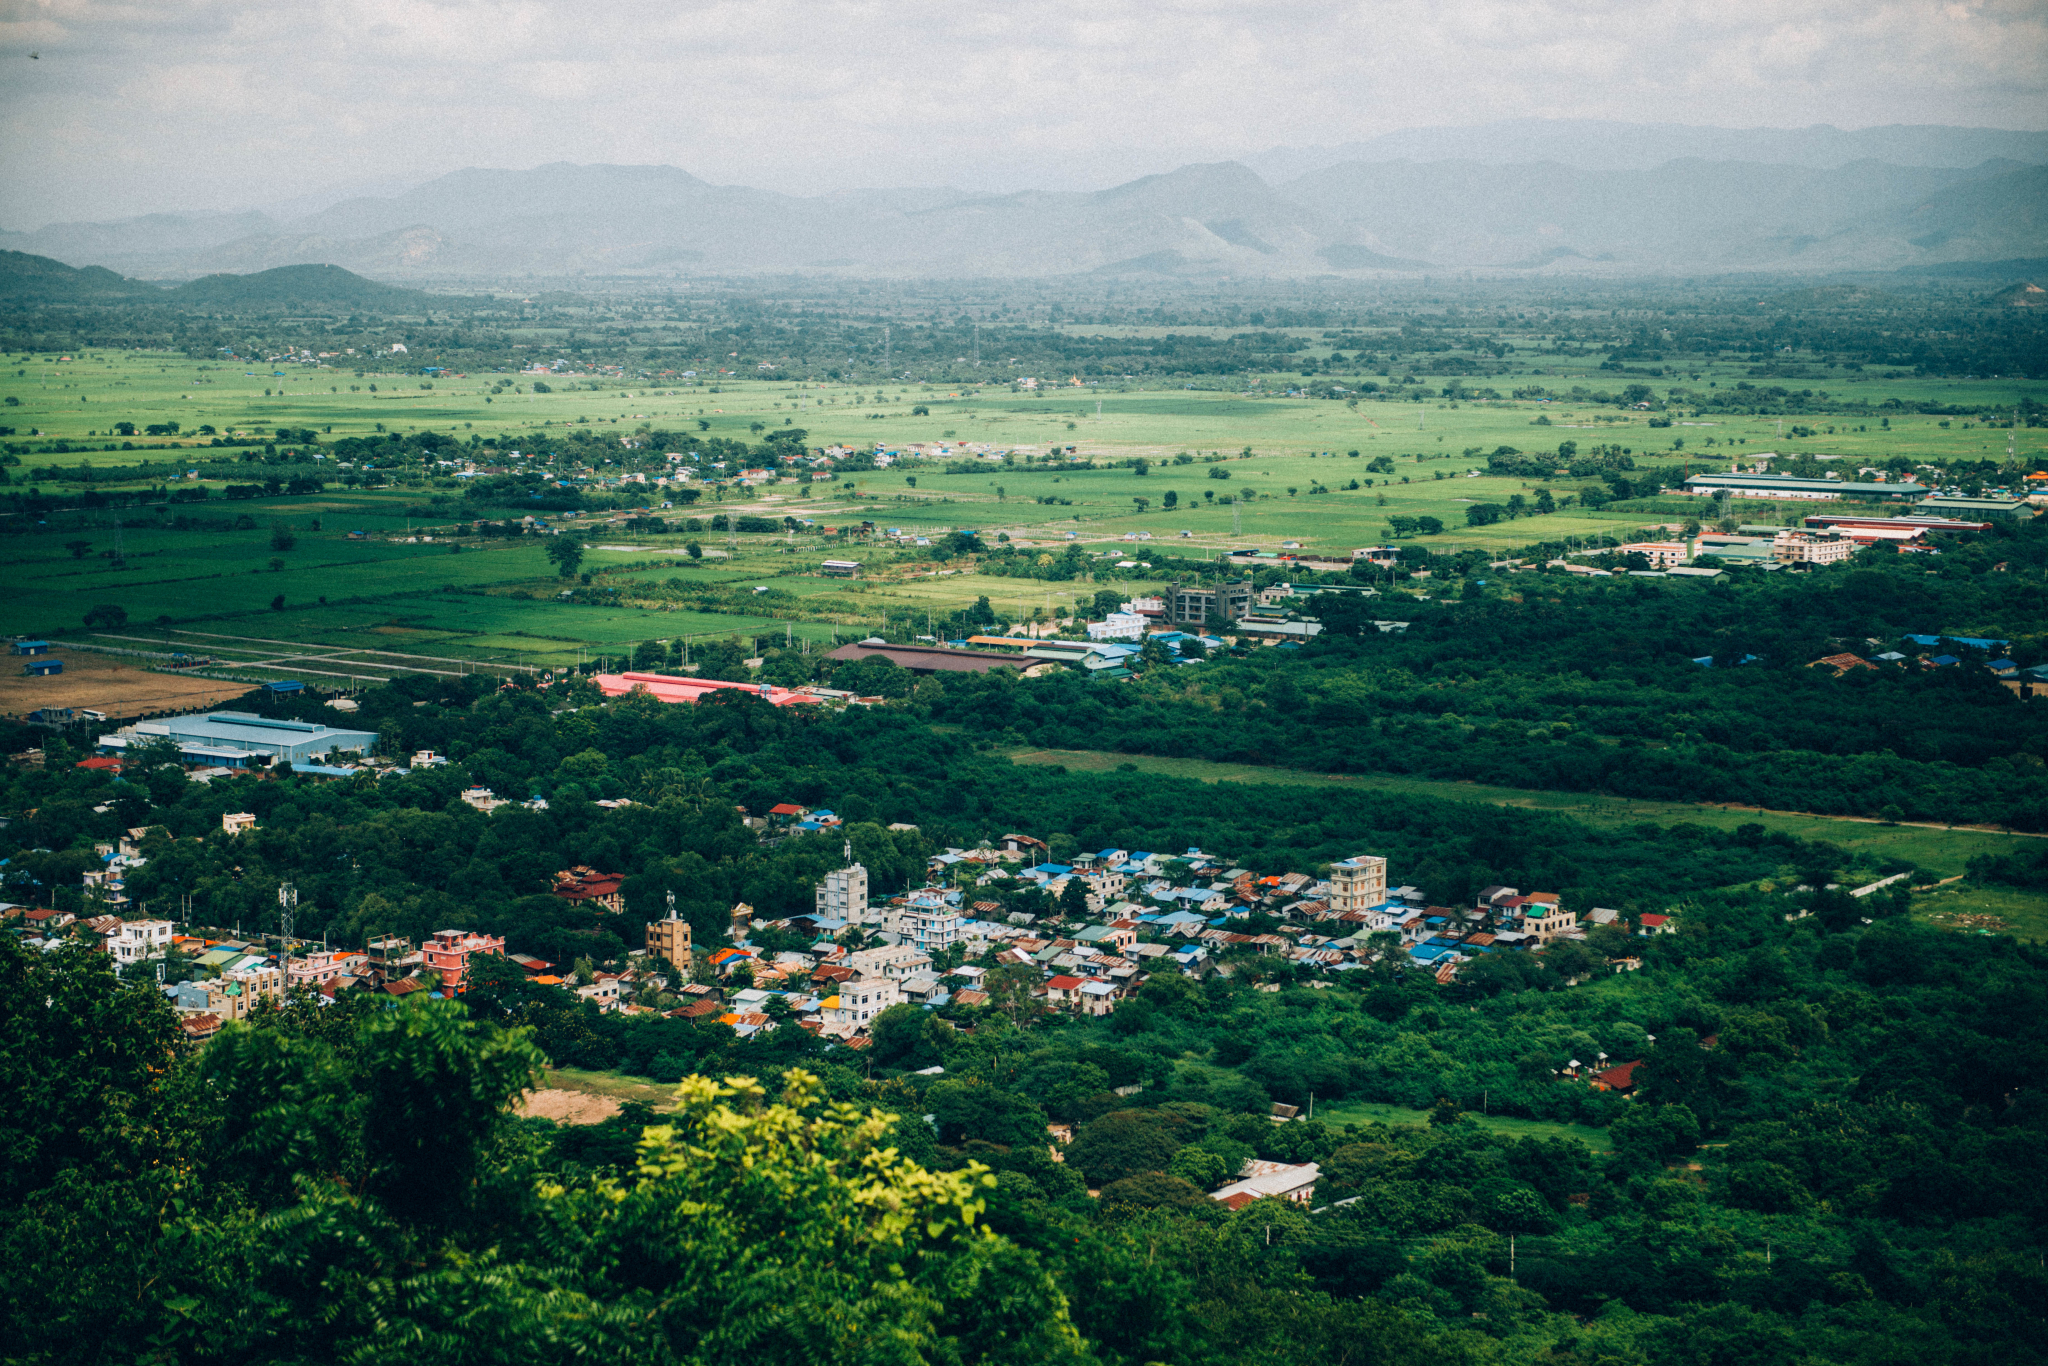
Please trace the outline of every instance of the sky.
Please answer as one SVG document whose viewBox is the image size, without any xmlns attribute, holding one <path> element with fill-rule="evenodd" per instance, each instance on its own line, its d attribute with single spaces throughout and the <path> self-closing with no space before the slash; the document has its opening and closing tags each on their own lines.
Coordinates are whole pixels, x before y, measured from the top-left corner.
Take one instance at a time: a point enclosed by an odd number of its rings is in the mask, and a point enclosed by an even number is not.
<svg viewBox="0 0 2048 1366">
<path fill-rule="evenodd" d="M 466 166 L 524 168 L 557 161 L 675 165 L 709 180 L 800 193 L 938 183 L 985 190 L 1102 188 L 1143 174 L 1285 146 L 1344 143 L 1402 129 L 1518 118 L 1589 118 L 1749 127 L 1915 123 L 2048 128 L 2048 6 L 2037 0 L 1372 0 L 1053 0 L 1006 6 L 934 0 L 380 0 L 0 0 L 0 225 L 15 229 L 158 212 L 315 207 L 348 191 L 388 192 Z"/>
</svg>

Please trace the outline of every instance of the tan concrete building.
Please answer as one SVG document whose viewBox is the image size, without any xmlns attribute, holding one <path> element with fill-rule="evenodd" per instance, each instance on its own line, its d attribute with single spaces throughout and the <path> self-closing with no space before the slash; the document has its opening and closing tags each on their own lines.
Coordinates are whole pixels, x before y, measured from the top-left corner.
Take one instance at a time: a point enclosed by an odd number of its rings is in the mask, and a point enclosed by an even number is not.
<svg viewBox="0 0 2048 1366">
<path fill-rule="evenodd" d="M 1387 860 L 1382 856 L 1360 855 L 1331 864 L 1329 879 L 1331 885 L 1330 910 L 1337 914 L 1370 910 L 1387 902 Z"/>
<path fill-rule="evenodd" d="M 1653 570 L 1660 570 L 1682 565 L 1688 560 L 1686 544 L 1676 541 L 1630 543 L 1618 546 L 1615 553 L 1620 554 L 1637 553 L 1645 556 Z"/>
<path fill-rule="evenodd" d="M 1816 534 L 1808 532 L 1788 530 L 1775 536 L 1772 547 L 1773 558 L 1782 563 L 1828 564 L 1851 558 L 1860 547 L 1856 541 L 1846 536 Z"/>
<path fill-rule="evenodd" d="M 692 931 L 689 922 L 679 917 L 671 906 L 665 919 L 646 923 L 646 947 L 649 955 L 664 960 L 680 971 L 686 980 L 692 967 Z"/>
</svg>

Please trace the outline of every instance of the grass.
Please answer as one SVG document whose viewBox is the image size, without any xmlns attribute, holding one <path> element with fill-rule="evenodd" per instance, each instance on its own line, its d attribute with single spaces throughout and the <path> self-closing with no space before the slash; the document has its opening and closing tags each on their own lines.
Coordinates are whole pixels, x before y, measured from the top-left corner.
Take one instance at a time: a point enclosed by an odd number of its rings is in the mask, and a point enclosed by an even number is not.
<svg viewBox="0 0 2048 1366">
<path fill-rule="evenodd" d="M 1952 829 L 1912 824 L 1890 825 L 1867 819 L 1622 798 L 1595 794 L 1544 791 L 1390 775 L 1325 774 L 1296 769 L 1092 751 L 1025 749 L 1009 753 L 1013 763 L 1056 765 L 1079 771 L 1110 771 L 1127 764 L 1142 772 L 1211 782 L 1345 788 L 1433 797 L 1467 803 L 1557 812 L 1598 827 L 1693 824 L 1724 831 L 1751 822 L 1806 840 L 1824 840 L 1849 852 L 1904 859 L 1947 876 L 1961 875 L 1969 859 L 1981 854 L 2039 850 L 2039 838 L 1981 829 Z M 2037 913 L 2048 919 L 2048 898 L 2037 898 Z"/>
<path fill-rule="evenodd" d="M 611 1097 L 623 1101 L 638 1101 L 659 1110 L 666 1110 L 674 1104 L 675 1087 L 659 1085 L 628 1077 L 621 1073 L 566 1067 L 549 1067 L 546 1071 L 546 1085 L 556 1089 L 583 1092 Z"/>
<path fill-rule="evenodd" d="M 1972 934 L 2006 934 L 2033 942 L 2048 941 L 2048 897 L 2022 889 L 1961 883 L 1944 886 L 1915 895 L 1911 914 L 1916 921 L 1937 928 Z"/>
<path fill-rule="evenodd" d="M 1475 1113 L 1467 1111 L 1463 1119 L 1489 1131 L 1519 1138 L 1570 1139 L 1581 1143 L 1597 1152 L 1611 1151 L 1611 1143 L 1605 1130 L 1588 1126 Z M 1346 1100 L 1316 1104 L 1315 1118 L 1336 1128 L 1349 1124 L 1385 1123 L 1392 1126 L 1427 1127 L 1429 1112 L 1378 1102 Z"/>
<path fill-rule="evenodd" d="M 2003 455 L 2004 430 L 1898 413 L 1887 432 L 1866 418 L 1801 418 L 1823 434 L 1804 440 L 1780 437 L 1776 419 L 1729 417 L 1651 431 L 1645 414 L 1573 404 L 1458 400 L 1340 403 L 1286 396 L 1283 376 L 1248 394 L 1120 384 L 1022 393 L 1002 387 L 887 385 L 879 404 L 871 387 L 726 380 L 719 391 L 557 379 L 555 393 L 533 394 L 528 376 L 398 374 L 374 369 L 394 358 L 331 356 L 330 370 L 189 359 L 172 353 L 88 351 L 68 361 L 28 360 L 0 374 L 15 431 L 98 445 L 118 420 L 266 434 L 276 426 L 315 428 L 324 442 L 391 429 L 505 437 L 534 450 L 559 426 L 626 434 L 638 427 L 750 439 L 752 423 L 803 425 L 810 445 L 955 441 L 1014 451 L 1011 463 L 947 473 L 934 464 L 851 475 L 831 488 L 782 485 L 689 508 L 701 520 L 721 510 L 938 532 L 966 526 L 1060 550 L 1070 532 L 1086 548 L 1132 559 L 1294 543 L 1335 556 L 1384 540 L 1390 515 L 1435 516 L 1448 526 L 1431 549 L 1478 548 L 1507 557 L 1537 539 L 1628 534 L 1680 514 L 1578 509 L 1472 529 L 1463 523 L 1466 506 L 1534 495 L 1533 482 L 1469 474 L 1497 444 L 1547 450 L 1563 440 L 1629 446 L 1644 467 L 1721 469 L 1730 452 L 1808 449 L 1851 457 Z M 563 606 L 537 543 L 492 541 L 455 554 L 406 532 L 475 515 L 451 480 L 412 480 L 407 486 L 192 505 L 117 530 L 109 513 L 66 513 L 53 528 L 11 527 L 0 632 L 38 634 L 76 629 L 91 606 L 118 603 L 131 620 L 345 646 L 381 633 L 383 647 L 480 662 L 565 662 L 646 639 L 783 633 L 777 610 L 809 616 L 793 633 L 819 643 L 865 628 L 886 610 L 949 612 L 984 594 L 1007 616 L 1064 607 L 1104 586 L 1128 590 L 1106 558 L 1093 582 L 1062 585 L 952 573 L 849 585 L 800 576 L 830 552 L 819 541 L 743 536 L 732 559 L 718 534 L 650 536 L 578 518 L 571 534 L 631 550 L 590 550 L 584 568 L 622 591 L 675 579 L 694 587 L 770 585 L 791 596 L 777 608 L 719 613 Z M 154 488 L 164 469 L 230 459 L 244 481 L 264 473 L 245 453 L 183 445 L 168 449 L 25 456 L 13 484 L 74 493 L 83 483 L 31 474 L 33 466 L 95 464 L 95 488 Z M 2016 380 L 1883 379 L 1843 374 L 1819 381 L 1844 398 L 1873 402 L 1890 397 L 2003 408 L 2040 387 Z M 1586 361 L 1542 357 L 1542 374 L 1489 379 L 1503 393 L 1530 379 L 1553 392 L 1617 386 Z M 1034 461 L 1055 443 L 1104 464 L 1143 455 L 1152 468 L 1055 469 Z M 1746 367 L 1699 365 L 1689 384 L 1734 384 Z M 241 531 L 168 525 L 179 511 L 196 520 L 249 519 Z M 298 538 L 291 552 L 272 551 L 270 531 L 280 521 Z M 886 570 L 895 552 L 864 546 L 848 553 Z M 2048 450 L 2048 431 L 2020 431 L 2022 454 Z M 1560 499 L 1591 481 L 1551 480 Z M 1393 459 L 1393 474 L 1365 470 L 1379 456 Z M 687 540 L 702 542 L 705 560 L 685 559 Z M 63 548 L 68 539 L 90 543 L 82 560 Z M 529 392 L 487 393 L 504 379 Z"/>
</svg>

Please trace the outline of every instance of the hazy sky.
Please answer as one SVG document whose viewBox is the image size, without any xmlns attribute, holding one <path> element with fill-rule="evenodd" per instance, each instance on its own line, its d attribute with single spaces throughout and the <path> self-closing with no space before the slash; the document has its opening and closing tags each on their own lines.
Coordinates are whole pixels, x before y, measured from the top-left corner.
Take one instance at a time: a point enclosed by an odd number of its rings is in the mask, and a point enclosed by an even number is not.
<svg viewBox="0 0 2048 1366">
<path fill-rule="evenodd" d="M 0 0 L 0 222 L 11 228 L 154 211 L 265 206 L 336 186 L 409 183 L 464 166 L 527 167 L 551 161 L 669 163 L 713 180 L 799 192 L 903 184 L 1080 189 L 1278 145 L 1333 144 L 1405 128 L 1521 117 L 1584 117 L 1745 127 L 1906 123 L 2048 127 L 2048 6 L 2039 1 L 1674 0 L 1054 0 L 1013 6 L 933 0 L 579 0 Z"/>
</svg>

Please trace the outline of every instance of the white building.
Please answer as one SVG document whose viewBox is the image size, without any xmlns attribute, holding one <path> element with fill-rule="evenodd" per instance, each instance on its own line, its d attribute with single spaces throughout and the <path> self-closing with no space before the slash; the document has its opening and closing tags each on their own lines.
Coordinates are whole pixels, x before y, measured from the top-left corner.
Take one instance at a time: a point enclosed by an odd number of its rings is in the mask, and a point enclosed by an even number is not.
<svg viewBox="0 0 2048 1366">
<path fill-rule="evenodd" d="M 1126 603 L 1126 609 L 1108 615 L 1104 621 L 1088 623 L 1086 629 L 1089 639 L 1093 641 L 1128 640 L 1135 641 L 1142 640 L 1149 618 L 1129 609 Z"/>
<path fill-rule="evenodd" d="M 853 972 L 857 978 L 873 976 L 902 980 L 930 966 L 930 958 L 913 944 L 896 944 L 857 951 L 847 956 L 845 966 Z"/>
<path fill-rule="evenodd" d="M 821 1006 L 821 1019 L 824 1026 L 834 1032 L 861 1032 L 880 1013 L 903 1000 L 901 984 L 896 978 L 880 976 L 858 976 L 839 984 L 838 994 L 825 999 Z"/>
<path fill-rule="evenodd" d="M 913 892 L 903 908 L 892 915 L 889 927 L 925 953 L 938 952 L 959 941 L 964 918 L 959 910 L 936 893 Z"/>
<path fill-rule="evenodd" d="M 1785 563 L 1828 564 L 1851 558 L 1861 546 L 1847 536 L 1823 535 L 1808 532 L 1787 530 L 1776 534 L 1772 544 L 1773 559 Z"/>
<path fill-rule="evenodd" d="M 864 866 L 851 860 L 849 844 L 848 849 L 848 866 L 827 873 L 815 889 L 815 912 L 818 916 L 858 923 L 868 915 L 869 875 Z"/>
<path fill-rule="evenodd" d="M 1318 1163 L 1296 1165 L 1255 1159 L 1246 1162 L 1239 1180 L 1210 1193 L 1213 1200 L 1228 1203 L 1241 1196 L 1254 1200 L 1264 1198 L 1281 1198 L 1306 1206 L 1311 1202 L 1320 1173 Z"/>
<path fill-rule="evenodd" d="M 108 937 L 108 950 L 119 964 L 133 963 L 160 956 L 168 952 L 173 936 L 173 923 L 165 919 L 122 922 Z"/>
</svg>

